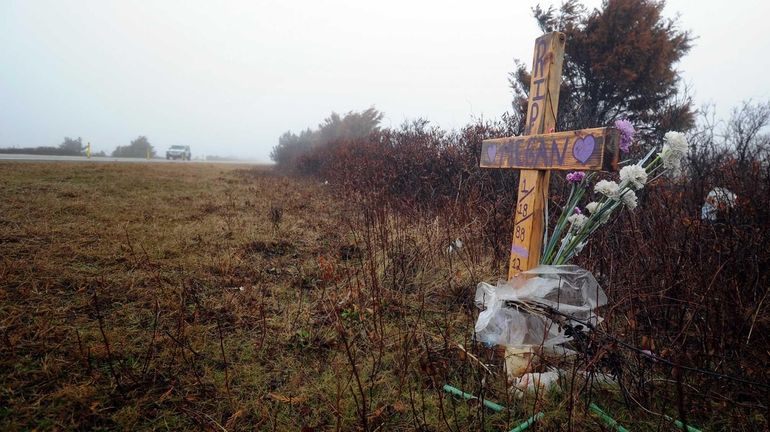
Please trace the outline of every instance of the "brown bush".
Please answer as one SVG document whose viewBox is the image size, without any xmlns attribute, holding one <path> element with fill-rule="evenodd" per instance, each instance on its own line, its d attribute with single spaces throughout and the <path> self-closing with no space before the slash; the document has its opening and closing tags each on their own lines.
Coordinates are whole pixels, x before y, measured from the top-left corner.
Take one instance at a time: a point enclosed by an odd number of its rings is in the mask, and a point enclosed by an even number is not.
<svg viewBox="0 0 770 432">
<path fill-rule="evenodd" d="M 716 374 L 687 373 L 693 387 L 662 392 L 650 377 L 658 374 L 679 378 L 677 369 L 654 364 L 631 351 L 623 350 L 625 377 L 638 399 L 663 398 L 659 403 L 700 400 L 738 400 L 753 408 L 764 406 L 770 377 L 767 367 L 770 321 L 767 317 L 770 270 L 770 162 L 764 138 L 755 132 L 742 147 L 714 141 L 714 130 L 707 127 L 690 134 L 695 145 L 689 156 L 687 175 L 675 181 L 661 179 L 649 184 L 640 198 L 640 207 L 633 212 L 623 211 L 611 225 L 596 235 L 575 262 L 598 275 L 610 298 L 610 305 L 604 313 L 609 331 L 618 338 L 681 365 L 711 371 Z M 452 133 L 429 126 L 427 121 L 415 121 L 396 129 L 379 130 L 364 138 L 335 141 L 298 158 L 299 170 L 331 182 L 346 196 L 359 198 L 367 211 L 376 212 L 378 208 L 394 208 L 412 220 L 428 222 L 437 219 L 447 222 L 447 231 L 462 232 L 477 255 L 494 254 L 493 269 L 499 273 L 507 261 L 518 174 L 510 170 L 481 170 L 478 166 L 482 139 L 512 135 L 518 122 L 507 117 L 500 121 L 478 121 Z M 701 221 L 701 207 L 708 192 L 715 187 L 726 187 L 738 195 L 735 208 L 721 210 L 717 221 Z M 555 218 L 566 187 L 560 174 L 552 175 L 551 218 Z M 690 412 L 709 417 L 708 404 L 693 404 Z M 751 386 L 728 378 L 717 378 L 718 373 L 757 383 Z M 741 416 L 739 408 L 727 416 Z M 619 351 L 617 344 L 607 349 Z M 702 139 L 710 132 L 711 141 Z M 757 130 L 767 123 L 766 117 Z"/>
</svg>

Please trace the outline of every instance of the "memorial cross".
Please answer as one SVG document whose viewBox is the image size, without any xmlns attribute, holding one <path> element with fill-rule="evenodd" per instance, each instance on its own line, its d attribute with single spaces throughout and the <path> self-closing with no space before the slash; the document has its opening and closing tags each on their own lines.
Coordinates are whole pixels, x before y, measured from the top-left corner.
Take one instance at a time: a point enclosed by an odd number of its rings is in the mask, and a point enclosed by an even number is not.
<svg viewBox="0 0 770 432">
<path fill-rule="evenodd" d="M 617 171 L 619 132 L 616 128 L 595 128 L 563 132 L 554 132 L 556 121 L 566 36 L 558 31 L 539 36 L 535 43 L 528 104 L 524 136 L 520 136 L 483 140 L 479 167 L 486 168 L 512 168 L 521 170 L 514 218 L 513 235 L 509 266 L 508 279 L 538 265 L 544 238 L 545 212 L 551 170 L 606 171 Z"/>
</svg>

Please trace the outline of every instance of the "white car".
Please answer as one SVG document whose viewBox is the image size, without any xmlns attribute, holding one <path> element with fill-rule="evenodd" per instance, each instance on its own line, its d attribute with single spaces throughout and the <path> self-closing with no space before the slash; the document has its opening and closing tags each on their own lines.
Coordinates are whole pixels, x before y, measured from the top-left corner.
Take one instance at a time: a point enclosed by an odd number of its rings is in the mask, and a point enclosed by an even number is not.
<svg viewBox="0 0 770 432">
<path fill-rule="evenodd" d="M 170 147 L 170 148 L 166 153 L 166 160 L 176 159 L 187 160 L 191 160 L 191 154 L 189 146 L 175 145 Z"/>
</svg>

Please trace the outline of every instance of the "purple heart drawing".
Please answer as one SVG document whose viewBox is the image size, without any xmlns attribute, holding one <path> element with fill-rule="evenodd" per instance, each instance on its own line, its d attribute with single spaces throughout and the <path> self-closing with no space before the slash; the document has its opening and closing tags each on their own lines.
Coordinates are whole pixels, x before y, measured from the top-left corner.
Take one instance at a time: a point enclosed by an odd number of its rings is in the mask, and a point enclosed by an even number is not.
<svg viewBox="0 0 770 432">
<path fill-rule="evenodd" d="M 493 164 L 495 160 L 497 147 L 496 144 L 488 144 L 487 149 L 488 162 Z"/>
<path fill-rule="evenodd" d="M 585 164 L 592 155 L 596 146 L 596 142 L 593 135 L 587 135 L 586 137 L 577 139 L 575 142 L 573 149 L 573 155 L 581 164 Z"/>
</svg>

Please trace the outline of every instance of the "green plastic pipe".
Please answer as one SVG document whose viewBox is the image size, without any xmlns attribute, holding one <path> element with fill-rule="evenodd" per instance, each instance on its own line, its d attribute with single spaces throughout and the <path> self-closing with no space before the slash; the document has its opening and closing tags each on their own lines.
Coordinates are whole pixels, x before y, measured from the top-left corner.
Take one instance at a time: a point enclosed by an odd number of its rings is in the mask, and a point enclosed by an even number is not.
<svg viewBox="0 0 770 432">
<path fill-rule="evenodd" d="M 539 412 L 509 431 L 510 432 L 521 432 L 527 429 L 534 423 L 538 421 L 544 417 L 544 412 Z"/>
<path fill-rule="evenodd" d="M 459 396 L 467 400 L 473 399 L 477 399 L 481 401 L 483 405 L 497 412 L 504 411 L 505 407 L 491 401 L 480 399 L 470 393 L 466 393 L 461 390 L 446 384 L 442 387 L 445 391 L 454 395 Z"/>
<path fill-rule="evenodd" d="M 497 412 L 503 411 L 505 407 L 491 401 L 480 399 L 473 395 L 446 384 L 442 387 L 445 391 L 454 395 L 459 396 L 467 400 L 474 399 L 480 400 L 485 406 Z M 530 426 L 544 417 L 544 412 L 539 412 L 523 422 L 508 432 L 522 432 L 529 428 Z"/>
<path fill-rule="evenodd" d="M 666 415 L 663 417 L 670 421 L 671 421 L 680 429 L 685 430 L 685 426 L 680 420 L 676 420 Z M 694 427 L 687 425 L 686 428 L 687 432 L 700 432 L 702 431 Z"/>
<path fill-rule="evenodd" d="M 630 432 L 621 425 L 615 420 L 607 414 L 594 403 L 590 403 L 589 408 L 595 413 L 609 426 L 615 428 L 619 432 Z"/>
</svg>

